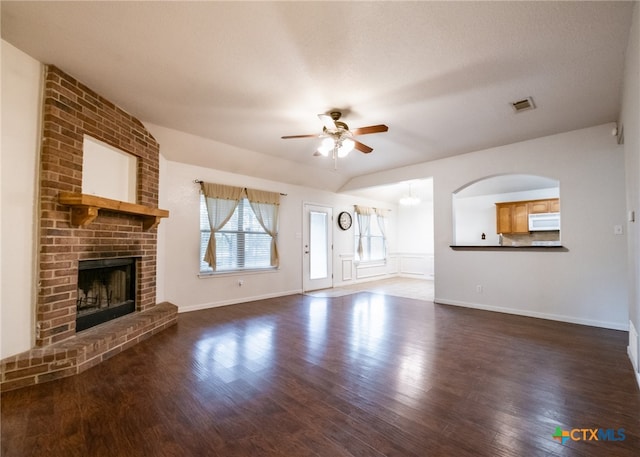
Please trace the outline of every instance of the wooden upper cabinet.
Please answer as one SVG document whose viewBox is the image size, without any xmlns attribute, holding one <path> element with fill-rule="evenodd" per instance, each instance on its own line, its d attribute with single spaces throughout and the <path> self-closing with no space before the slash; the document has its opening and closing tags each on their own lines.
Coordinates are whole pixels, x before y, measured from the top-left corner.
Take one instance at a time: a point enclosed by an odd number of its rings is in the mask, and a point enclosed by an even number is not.
<svg viewBox="0 0 640 457">
<path fill-rule="evenodd" d="M 512 229 L 512 213 L 513 205 L 509 204 L 497 204 L 496 215 L 497 213 L 497 233 L 511 233 Z"/>
<path fill-rule="evenodd" d="M 528 207 L 527 202 L 511 202 L 509 203 L 496 203 L 497 227 L 497 233 L 528 233 Z"/>
<path fill-rule="evenodd" d="M 510 233 L 521 234 L 529 232 L 528 225 L 529 214 L 536 214 L 554 212 L 560 212 L 560 202 L 558 198 L 554 199 L 538 200 L 527 201 L 496 203 L 496 221 L 497 233 L 509 234 Z"/>
<path fill-rule="evenodd" d="M 528 203 L 528 212 L 531 214 L 546 213 L 550 212 L 549 209 L 549 201 L 547 200 L 540 200 L 536 201 L 533 201 Z"/>
<path fill-rule="evenodd" d="M 528 214 L 528 205 L 525 201 L 521 203 L 515 203 L 513 209 L 512 218 L 513 216 L 512 233 L 529 233 Z"/>
<path fill-rule="evenodd" d="M 560 212 L 560 204 L 559 199 L 554 199 L 528 201 L 528 210 L 529 214 L 549 213 L 556 212 Z"/>
</svg>

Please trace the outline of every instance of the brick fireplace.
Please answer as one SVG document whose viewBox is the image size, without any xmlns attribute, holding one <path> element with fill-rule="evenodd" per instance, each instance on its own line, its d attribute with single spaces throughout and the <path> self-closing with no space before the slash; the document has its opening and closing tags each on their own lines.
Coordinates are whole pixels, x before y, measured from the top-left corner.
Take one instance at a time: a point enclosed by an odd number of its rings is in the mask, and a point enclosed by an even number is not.
<svg viewBox="0 0 640 457">
<path fill-rule="evenodd" d="M 2 390 L 8 390 L 78 373 L 176 322 L 177 308 L 169 303 L 156 304 L 156 260 L 158 215 L 167 213 L 157 209 L 159 178 L 159 144 L 138 120 L 54 66 L 46 66 L 43 112 L 43 130 L 40 166 L 39 264 L 37 271 L 37 287 L 35 346 L 31 351 L 2 360 Z M 135 312 L 76 334 L 76 320 L 78 297 L 78 270 L 80 261 L 132 258 L 135 263 Z M 86 134 L 137 158 L 137 202 L 133 204 L 102 199 L 97 203 L 75 202 L 74 198 L 82 199 L 83 153 L 83 139 Z M 78 214 L 91 216 L 78 219 Z"/>
</svg>

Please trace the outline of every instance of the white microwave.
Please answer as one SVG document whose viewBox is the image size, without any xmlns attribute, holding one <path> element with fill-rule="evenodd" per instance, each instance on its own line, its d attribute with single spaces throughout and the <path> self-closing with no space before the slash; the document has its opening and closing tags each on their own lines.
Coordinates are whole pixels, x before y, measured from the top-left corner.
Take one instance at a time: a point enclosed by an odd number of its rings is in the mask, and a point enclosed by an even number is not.
<svg viewBox="0 0 640 457">
<path fill-rule="evenodd" d="M 529 231 L 560 231 L 560 212 L 555 213 L 546 213 L 530 214 L 528 222 L 529 227 Z"/>
</svg>

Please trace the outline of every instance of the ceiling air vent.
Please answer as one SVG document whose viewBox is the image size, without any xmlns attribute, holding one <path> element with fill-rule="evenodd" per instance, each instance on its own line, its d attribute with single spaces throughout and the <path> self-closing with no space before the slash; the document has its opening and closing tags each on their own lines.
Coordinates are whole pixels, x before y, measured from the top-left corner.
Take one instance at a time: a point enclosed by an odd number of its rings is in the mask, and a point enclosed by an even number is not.
<svg viewBox="0 0 640 457">
<path fill-rule="evenodd" d="M 513 102 L 511 104 L 515 112 L 517 113 L 528 110 L 535 109 L 535 105 L 533 101 L 532 97 L 528 97 L 528 98 Z"/>
</svg>

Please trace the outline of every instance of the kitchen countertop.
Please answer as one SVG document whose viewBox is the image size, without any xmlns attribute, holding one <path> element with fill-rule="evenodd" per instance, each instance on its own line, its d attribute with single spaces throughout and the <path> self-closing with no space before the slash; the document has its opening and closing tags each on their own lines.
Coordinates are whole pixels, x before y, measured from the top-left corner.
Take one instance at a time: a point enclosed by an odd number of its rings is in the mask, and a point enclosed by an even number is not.
<svg viewBox="0 0 640 457">
<path fill-rule="evenodd" d="M 567 247 L 560 245 L 491 245 L 450 245 L 450 248 L 454 250 L 494 251 L 509 250 L 524 250 L 547 251 L 568 251 Z"/>
</svg>

